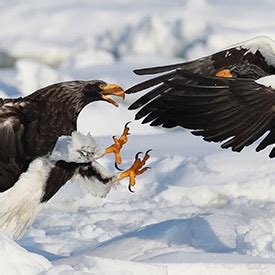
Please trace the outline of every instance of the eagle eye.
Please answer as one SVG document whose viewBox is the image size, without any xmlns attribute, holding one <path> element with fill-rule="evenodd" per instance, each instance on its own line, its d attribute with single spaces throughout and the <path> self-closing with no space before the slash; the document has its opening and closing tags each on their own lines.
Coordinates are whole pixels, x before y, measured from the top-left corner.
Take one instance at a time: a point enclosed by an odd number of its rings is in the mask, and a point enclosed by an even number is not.
<svg viewBox="0 0 275 275">
<path fill-rule="evenodd" d="M 85 86 L 83 91 L 86 96 L 90 96 L 94 97 L 98 95 L 99 95 L 102 90 L 100 87 L 102 83 L 100 82 L 96 82 L 94 83 L 87 83 Z"/>
</svg>

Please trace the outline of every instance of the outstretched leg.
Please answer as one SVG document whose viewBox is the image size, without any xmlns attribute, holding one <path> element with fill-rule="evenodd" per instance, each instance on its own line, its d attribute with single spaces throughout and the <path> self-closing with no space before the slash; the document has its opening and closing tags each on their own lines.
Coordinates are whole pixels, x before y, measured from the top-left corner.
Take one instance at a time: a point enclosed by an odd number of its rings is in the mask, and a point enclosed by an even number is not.
<svg viewBox="0 0 275 275">
<path fill-rule="evenodd" d="M 118 164 L 121 164 L 122 160 L 121 157 L 120 152 L 124 144 L 126 144 L 128 140 L 128 135 L 130 135 L 129 131 L 130 129 L 128 126 L 130 122 L 127 122 L 124 127 L 124 130 L 121 136 L 118 138 L 115 136 L 113 136 L 114 144 L 106 148 L 101 156 L 102 157 L 108 154 L 110 154 L 114 153 L 115 155 L 115 166 L 118 170 L 122 170 L 119 168 L 118 169 Z"/>
<path fill-rule="evenodd" d="M 146 163 L 146 162 L 150 157 L 149 152 L 152 151 L 151 149 L 147 151 L 144 156 L 143 159 L 140 159 L 139 156 L 142 152 L 138 152 L 135 157 L 135 160 L 132 166 L 126 170 L 119 174 L 118 179 L 119 180 L 129 177 L 129 181 L 128 190 L 131 192 L 135 192 L 130 188 L 133 187 L 136 183 L 136 176 L 140 175 L 147 171 L 151 167 L 143 167 Z"/>
</svg>

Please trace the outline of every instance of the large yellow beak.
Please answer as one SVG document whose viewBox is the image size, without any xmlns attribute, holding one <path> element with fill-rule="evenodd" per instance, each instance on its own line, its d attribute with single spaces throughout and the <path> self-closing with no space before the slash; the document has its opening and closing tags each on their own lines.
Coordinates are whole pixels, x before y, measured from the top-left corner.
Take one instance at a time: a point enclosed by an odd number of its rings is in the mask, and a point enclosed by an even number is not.
<svg viewBox="0 0 275 275">
<path fill-rule="evenodd" d="M 113 95 L 118 96 L 124 99 L 125 97 L 125 93 L 123 89 L 118 85 L 114 84 L 101 84 L 100 87 L 102 90 L 101 94 L 102 98 L 103 99 L 108 102 L 117 107 L 119 107 L 119 106 L 116 101 L 107 96 L 109 95 Z"/>
</svg>

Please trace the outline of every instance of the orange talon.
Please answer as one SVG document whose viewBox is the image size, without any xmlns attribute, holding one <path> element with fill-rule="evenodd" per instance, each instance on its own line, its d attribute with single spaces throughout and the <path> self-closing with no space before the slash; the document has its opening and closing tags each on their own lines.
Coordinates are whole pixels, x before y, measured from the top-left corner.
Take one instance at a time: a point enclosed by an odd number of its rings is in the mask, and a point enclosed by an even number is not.
<svg viewBox="0 0 275 275">
<path fill-rule="evenodd" d="M 128 137 L 126 136 L 130 135 L 129 131 L 130 129 L 128 126 L 130 122 L 127 122 L 124 127 L 124 130 L 120 138 L 113 136 L 114 144 L 106 148 L 102 156 L 113 153 L 115 154 L 115 166 L 119 171 L 120 169 L 117 165 L 117 164 L 121 164 L 122 160 L 121 157 L 120 152 L 124 144 L 126 144 L 128 140 Z"/>
<path fill-rule="evenodd" d="M 142 160 L 139 157 L 139 155 L 143 152 L 138 152 L 135 157 L 135 160 L 132 166 L 128 169 L 124 171 L 118 176 L 118 180 L 121 180 L 127 177 L 129 177 L 129 181 L 128 190 L 133 193 L 134 191 L 130 188 L 133 187 L 136 183 L 136 176 L 139 175 L 140 175 L 147 171 L 151 167 L 143 167 L 146 163 L 146 162 L 150 157 L 149 152 L 152 150 L 148 150 L 145 154 Z"/>
</svg>

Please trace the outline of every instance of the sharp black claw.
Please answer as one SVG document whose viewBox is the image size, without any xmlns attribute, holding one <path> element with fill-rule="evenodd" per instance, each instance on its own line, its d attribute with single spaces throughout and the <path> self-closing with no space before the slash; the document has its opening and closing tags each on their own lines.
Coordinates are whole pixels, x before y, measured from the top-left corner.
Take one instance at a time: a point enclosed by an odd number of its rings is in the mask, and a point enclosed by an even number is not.
<svg viewBox="0 0 275 275">
<path fill-rule="evenodd" d="M 123 171 L 123 169 L 119 168 L 116 162 L 115 164 L 115 168 L 120 171 Z"/>
<path fill-rule="evenodd" d="M 136 192 L 131 189 L 131 185 L 128 185 L 128 189 L 131 193 L 135 193 Z"/>
<path fill-rule="evenodd" d="M 142 152 L 138 152 L 135 156 L 135 160 L 137 160 L 140 154 L 144 153 Z"/>
<path fill-rule="evenodd" d="M 144 169 L 153 169 L 150 167 L 144 167 Z"/>
<path fill-rule="evenodd" d="M 124 127 L 124 128 L 128 127 L 128 125 L 132 122 L 130 121 L 126 123 Z"/>
<path fill-rule="evenodd" d="M 115 140 L 116 136 L 114 136 L 116 135 L 112 136 L 113 140 Z"/>
<path fill-rule="evenodd" d="M 154 150 L 152 149 L 148 149 L 150 150 L 147 150 L 145 154 L 147 155 L 152 151 Z"/>
</svg>

